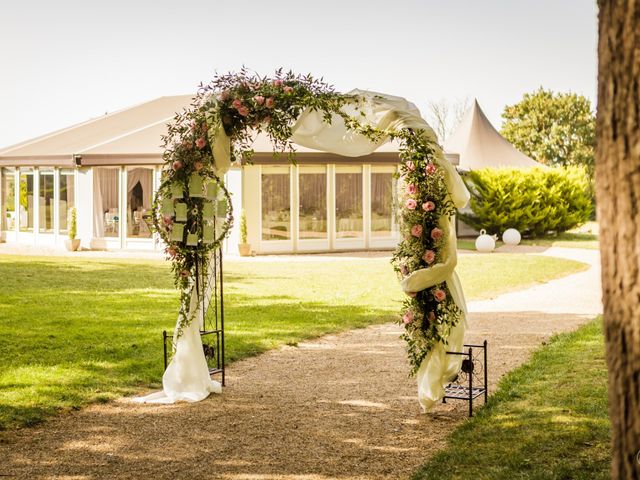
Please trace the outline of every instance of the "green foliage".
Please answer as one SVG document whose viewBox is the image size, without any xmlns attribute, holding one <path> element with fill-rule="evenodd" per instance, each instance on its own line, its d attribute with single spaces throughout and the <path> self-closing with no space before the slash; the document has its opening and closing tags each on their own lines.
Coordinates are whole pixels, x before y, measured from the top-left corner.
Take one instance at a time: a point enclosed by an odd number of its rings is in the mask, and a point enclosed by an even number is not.
<svg viewBox="0 0 640 480">
<path fill-rule="evenodd" d="M 447 190 L 445 170 L 439 165 L 436 153 L 429 140 L 422 135 L 407 136 L 400 152 L 402 163 L 400 170 L 405 186 L 404 192 L 401 196 L 400 225 L 400 234 L 404 240 L 398 244 L 393 256 L 392 263 L 396 272 L 401 279 L 418 270 L 427 269 L 439 263 L 443 263 L 449 253 L 447 244 L 448 232 L 444 225 L 448 226 L 448 222 L 440 222 L 441 218 L 449 218 L 455 214 L 455 208 Z M 405 330 L 402 337 L 407 343 L 407 350 L 410 363 L 412 367 L 411 373 L 415 374 L 429 351 L 438 343 L 445 344 L 450 331 L 457 323 L 461 317 L 461 310 L 454 300 L 445 282 L 441 282 L 417 292 L 413 292 L 403 302 L 401 323 Z"/>
<path fill-rule="evenodd" d="M 608 416 L 607 387 L 607 370 L 604 358 L 604 344 L 601 321 L 596 319 L 573 333 L 558 335 L 546 346 L 535 353 L 531 361 L 508 374 L 501 380 L 497 392 L 490 397 L 488 405 L 454 431 L 445 449 L 439 452 L 413 476 L 413 480 L 456 480 L 460 479 L 501 480 L 536 479 L 545 480 L 584 480 L 609 479 L 610 447 L 610 424 Z"/>
<path fill-rule="evenodd" d="M 584 168 L 575 166 L 562 168 L 510 169 L 483 169 L 470 172 L 463 178 L 471 194 L 470 206 L 473 214 L 460 214 L 461 219 L 476 229 L 486 229 L 489 234 L 501 234 L 508 228 L 515 228 L 525 236 L 533 237 L 545 235 L 550 232 L 557 233 L 566 231 L 584 223 L 589 219 L 592 209 L 589 178 Z"/>
<path fill-rule="evenodd" d="M 554 166 L 583 165 L 592 173 L 593 169 L 595 138 L 595 117 L 589 100 L 583 96 L 572 93 L 558 93 L 540 88 L 532 93 L 527 93 L 519 103 L 505 107 L 502 115 L 505 121 L 501 131 L 502 135 L 521 151 L 542 163 Z"/>
<path fill-rule="evenodd" d="M 2 280 L 0 341 L 0 430 L 33 424 L 62 409 L 73 408 L 150 388 L 159 388 L 158 381 L 162 374 L 162 331 L 172 329 L 176 320 L 175 304 L 179 295 L 173 287 L 166 262 L 114 259 L 83 259 L 60 257 L 23 257 L 0 254 L 0 276 Z M 321 335 L 393 320 L 397 314 L 397 298 L 402 294 L 386 258 L 372 258 L 368 260 L 268 262 L 225 262 L 225 355 L 228 362 Z M 585 265 L 568 260 L 541 256 L 496 254 L 460 257 L 458 270 L 468 298 L 487 298 L 511 289 L 524 287 L 580 270 Z M 502 275 L 485 276 L 487 271 L 506 272 Z M 341 280 L 341 289 L 336 290 L 336 277 Z"/>
<path fill-rule="evenodd" d="M 73 240 L 76 238 L 77 234 L 77 211 L 75 207 L 70 208 L 70 223 L 68 235 L 69 239 Z"/>
<path fill-rule="evenodd" d="M 247 231 L 247 225 L 246 212 L 243 208 L 240 219 L 240 241 L 243 245 L 247 243 L 248 232 Z"/>
</svg>

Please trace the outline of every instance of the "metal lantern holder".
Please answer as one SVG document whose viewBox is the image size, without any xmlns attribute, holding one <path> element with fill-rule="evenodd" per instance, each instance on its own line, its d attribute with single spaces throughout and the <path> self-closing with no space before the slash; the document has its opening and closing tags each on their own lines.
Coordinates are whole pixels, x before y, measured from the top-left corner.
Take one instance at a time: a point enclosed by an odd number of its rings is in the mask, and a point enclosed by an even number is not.
<svg viewBox="0 0 640 480">
<path fill-rule="evenodd" d="M 449 355 L 459 355 L 463 357 L 461 370 L 456 379 L 445 387 L 445 395 L 443 398 L 443 404 L 448 399 L 463 400 L 468 402 L 469 412 L 469 417 L 473 417 L 473 411 L 474 399 L 482 395 L 486 404 L 488 397 L 487 345 L 486 339 L 481 345 L 464 344 L 462 352 L 445 352 Z"/>
<path fill-rule="evenodd" d="M 195 266 L 195 292 L 200 306 L 198 318 L 193 320 L 200 322 L 200 332 L 204 353 L 211 376 L 220 375 L 222 385 L 225 386 L 224 315 L 223 274 L 223 259 L 222 248 L 217 248 L 210 259 L 208 269 L 205 265 L 204 258 L 197 259 Z M 173 353 L 173 333 L 165 330 L 163 334 L 164 354 L 164 365 L 165 371 Z"/>
</svg>

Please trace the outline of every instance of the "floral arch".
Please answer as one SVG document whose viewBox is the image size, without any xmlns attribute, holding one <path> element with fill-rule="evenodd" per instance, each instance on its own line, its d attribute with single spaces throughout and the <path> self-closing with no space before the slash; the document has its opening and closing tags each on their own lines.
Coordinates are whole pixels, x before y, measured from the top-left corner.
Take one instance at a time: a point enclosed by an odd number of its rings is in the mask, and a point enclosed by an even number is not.
<svg viewBox="0 0 640 480">
<path fill-rule="evenodd" d="M 181 291 L 181 301 L 174 342 L 175 354 L 163 378 L 164 391 L 145 397 L 139 401 L 170 403 L 181 400 L 198 401 L 221 388 L 209 376 L 195 319 L 200 307 L 193 296 L 196 258 L 210 258 L 229 232 L 233 219 L 230 197 L 222 178 L 233 163 L 250 163 L 253 152 L 251 146 L 254 135 L 262 131 L 272 140 L 275 154 L 285 154 L 295 163 L 295 144 L 343 156 L 356 157 L 371 153 L 384 143 L 392 140 L 399 141 L 401 162 L 399 178 L 402 183 L 400 242 L 393 256 L 392 262 L 406 296 L 399 322 L 403 325 L 411 372 L 417 374 L 419 399 L 425 410 L 444 396 L 444 384 L 458 373 L 461 356 L 445 356 L 445 349 L 460 351 L 466 324 L 466 307 L 460 283 L 454 271 L 456 263 L 456 238 L 452 218 L 456 210 L 467 203 L 469 195 L 458 174 L 445 158 L 432 130 L 414 105 L 399 97 L 358 90 L 343 95 L 321 80 L 278 70 L 273 77 L 261 77 L 243 69 L 238 73 L 218 76 L 209 85 L 201 85 L 189 108 L 176 115 L 164 139 L 164 167 L 161 185 L 155 198 L 153 218 L 155 229 L 166 245 L 166 254 L 171 261 L 176 287 Z"/>
</svg>

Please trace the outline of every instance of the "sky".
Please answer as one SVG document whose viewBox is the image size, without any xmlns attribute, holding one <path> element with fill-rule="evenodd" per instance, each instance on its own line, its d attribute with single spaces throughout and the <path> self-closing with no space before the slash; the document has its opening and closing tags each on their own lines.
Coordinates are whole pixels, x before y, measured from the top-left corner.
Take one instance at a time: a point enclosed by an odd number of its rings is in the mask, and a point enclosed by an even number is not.
<svg viewBox="0 0 640 480">
<path fill-rule="evenodd" d="M 595 109 L 597 61 L 597 8 L 594 0 L 325 0 L 312 2 L 300 0 L 183 0 L 0 1 L 0 148 L 157 97 L 195 92 L 200 81 L 206 83 L 217 73 L 239 70 L 243 65 L 265 76 L 279 67 L 322 77 L 342 92 L 360 88 L 401 96 L 415 103 L 425 115 L 430 101 L 454 102 L 467 97 L 476 99 L 496 128 L 501 127 L 501 110 L 539 87 L 585 94 Z"/>
</svg>

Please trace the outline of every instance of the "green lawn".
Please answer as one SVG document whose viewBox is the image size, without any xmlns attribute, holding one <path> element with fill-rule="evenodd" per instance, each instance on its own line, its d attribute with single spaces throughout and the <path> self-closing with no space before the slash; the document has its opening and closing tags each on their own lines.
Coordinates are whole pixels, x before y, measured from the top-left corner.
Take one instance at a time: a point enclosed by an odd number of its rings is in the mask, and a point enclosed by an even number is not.
<svg viewBox="0 0 640 480">
<path fill-rule="evenodd" d="M 576 331 L 555 337 L 549 344 L 535 353 L 531 361 L 505 376 L 501 381 L 497 392 L 491 396 L 487 406 L 479 410 L 477 415 L 457 429 L 449 438 L 447 447 L 437 454 L 414 475 L 414 480 L 478 479 L 495 480 L 535 479 L 542 480 L 596 480 L 609 478 L 610 446 L 610 428 L 607 405 L 607 377 L 601 321 L 595 320 Z"/>
<path fill-rule="evenodd" d="M 159 387 L 162 373 L 162 329 L 172 329 L 177 315 L 177 293 L 173 288 L 167 262 L 145 261 L 1 256 L 0 276 L 3 280 L 0 310 L 0 429 L 33 424 L 61 409 L 77 408 L 88 403 Z M 392 320 L 399 309 L 402 295 L 386 258 L 351 261 L 226 262 L 225 297 L 227 359 L 232 361 L 285 344 L 294 344 L 300 340 L 324 334 Z M 468 299 L 481 298 L 581 270 L 586 265 L 566 260 L 532 256 L 497 254 L 461 256 L 459 270 Z"/>
</svg>

